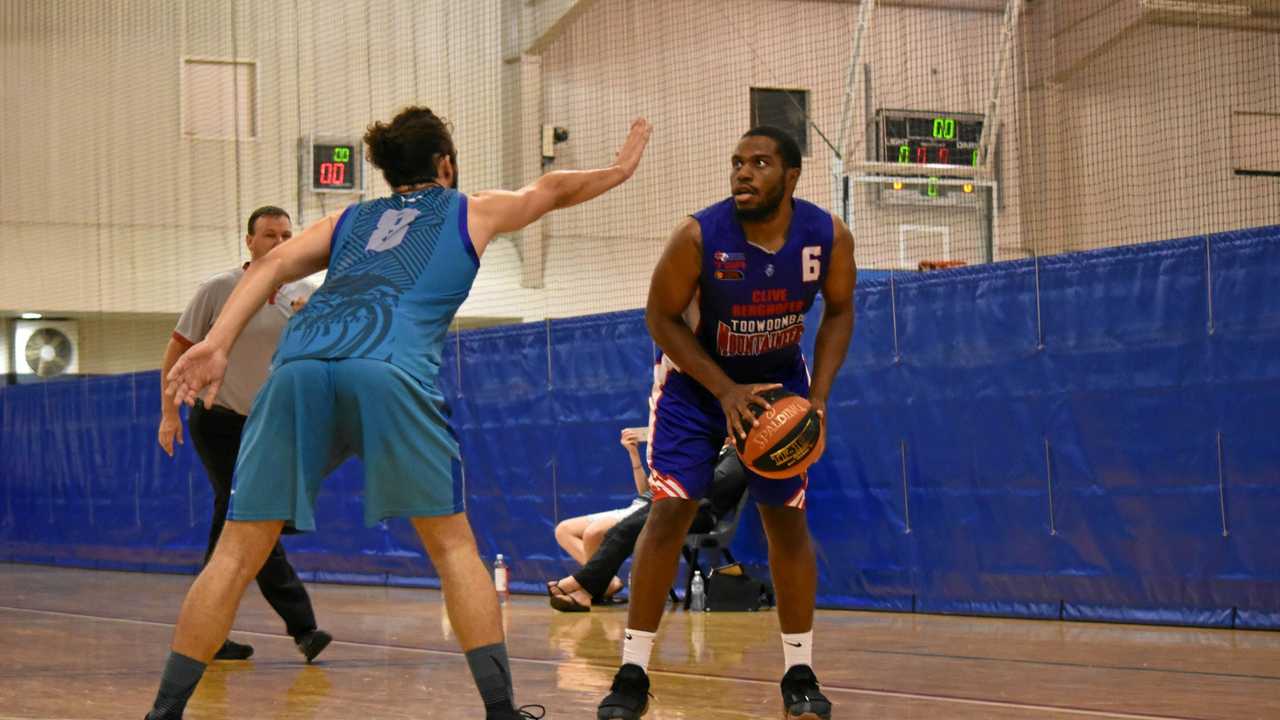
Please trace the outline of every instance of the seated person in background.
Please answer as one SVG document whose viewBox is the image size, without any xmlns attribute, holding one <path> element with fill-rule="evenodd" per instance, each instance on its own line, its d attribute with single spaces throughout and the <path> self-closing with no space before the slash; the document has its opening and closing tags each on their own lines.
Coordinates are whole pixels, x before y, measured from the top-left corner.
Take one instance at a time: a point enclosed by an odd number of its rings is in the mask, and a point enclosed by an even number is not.
<svg viewBox="0 0 1280 720">
<path fill-rule="evenodd" d="M 557 543 L 580 564 L 584 564 L 596 553 L 607 531 L 623 519 L 643 508 L 647 508 L 651 499 L 647 477 L 640 459 L 638 448 L 640 443 L 646 441 L 647 428 L 626 428 L 621 431 L 620 443 L 626 450 L 630 457 L 633 479 L 637 496 L 629 505 L 625 507 L 567 519 L 559 523 L 554 530 Z M 623 587 L 620 579 L 609 588 L 608 596 L 615 593 Z"/>
<path fill-rule="evenodd" d="M 579 612 L 588 611 L 592 602 L 608 598 L 621 589 L 622 583 L 617 574 L 623 563 L 632 553 L 649 513 L 652 503 L 647 503 L 640 509 L 626 516 L 609 529 L 598 549 L 579 571 L 562 579 L 548 582 L 551 607 L 562 612 Z M 731 443 L 727 443 L 720 452 L 714 472 L 711 488 L 699 505 L 697 514 L 689 530 L 689 534 L 700 534 L 712 531 L 721 518 L 730 513 L 737 507 L 747 487 L 747 476 L 743 465 Z"/>
</svg>

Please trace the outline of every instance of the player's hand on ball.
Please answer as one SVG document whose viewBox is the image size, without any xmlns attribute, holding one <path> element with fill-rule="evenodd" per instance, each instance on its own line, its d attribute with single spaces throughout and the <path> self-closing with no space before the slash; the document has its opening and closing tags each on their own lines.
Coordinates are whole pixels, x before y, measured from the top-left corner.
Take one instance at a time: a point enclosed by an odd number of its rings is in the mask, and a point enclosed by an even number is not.
<svg viewBox="0 0 1280 720">
<path fill-rule="evenodd" d="M 826 419 L 827 398 L 824 396 L 811 395 L 808 399 L 811 406 L 816 412 L 820 421 L 823 432 L 825 433 L 826 427 Z"/>
<path fill-rule="evenodd" d="M 652 130 L 652 125 L 643 118 L 637 118 L 631 124 L 630 131 L 626 140 L 618 153 L 615 165 L 623 170 L 627 178 L 631 177 L 637 168 L 649 140 Z"/>
<path fill-rule="evenodd" d="M 811 406 L 823 420 L 825 424 L 827 397 L 817 396 L 815 395 L 808 398 Z"/>
<path fill-rule="evenodd" d="M 175 405 L 187 404 L 192 407 L 202 392 L 206 407 L 211 407 L 221 385 L 227 366 L 227 352 L 220 347 L 210 343 L 206 340 L 196 344 L 180 357 L 168 375 L 169 388 Z"/>
<path fill-rule="evenodd" d="M 629 449 L 638 447 L 639 441 L 639 437 L 635 430 L 629 428 L 621 431 L 620 444 L 624 447 Z"/>
<path fill-rule="evenodd" d="M 718 398 L 722 406 L 730 435 L 735 438 L 745 439 L 748 431 L 757 424 L 756 415 L 751 409 L 752 404 L 768 411 L 771 406 L 760 394 L 783 386 L 777 383 L 770 384 L 736 384 L 732 386 Z"/>
</svg>

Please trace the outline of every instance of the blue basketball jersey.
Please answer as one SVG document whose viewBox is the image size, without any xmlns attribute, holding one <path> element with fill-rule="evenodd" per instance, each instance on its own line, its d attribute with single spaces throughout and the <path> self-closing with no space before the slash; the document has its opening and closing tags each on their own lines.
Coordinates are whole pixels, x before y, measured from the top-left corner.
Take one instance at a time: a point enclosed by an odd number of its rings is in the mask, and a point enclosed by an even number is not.
<svg viewBox="0 0 1280 720">
<path fill-rule="evenodd" d="M 793 202 L 793 215 L 784 245 L 774 253 L 748 242 L 736 215 L 732 197 L 693 214 L 701 227 L 703 260 L 694 333 L 702 346 L 734 382 L 763 382 L 786 376 L 804 365 L 799 344 L 805 329 L 804 320 L 826 276 L 834 234 L 832 215 L 814 204 L 796 198 Z"/>
<path fill-rule="evenodd" d="M 442 348 L 451 321 L 469 293 L 480 264 L 467 229 L 467 205 L 465 195 L 449 189 L 431 189 L 354 204 L 341 215 L 333 233 L 327 277 L 305 306 L 287 325 L 273 361 L 273 367 L 298 359 L 370 358 L 392 363 L 433 388 L 438 374 Z"/>
</svg>

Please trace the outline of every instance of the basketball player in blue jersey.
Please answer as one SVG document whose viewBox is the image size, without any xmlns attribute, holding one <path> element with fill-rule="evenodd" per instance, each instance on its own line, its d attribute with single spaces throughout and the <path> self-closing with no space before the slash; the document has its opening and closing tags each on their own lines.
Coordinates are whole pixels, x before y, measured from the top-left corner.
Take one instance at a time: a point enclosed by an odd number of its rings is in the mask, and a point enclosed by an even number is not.
<svg viewBox="0 0 1280 720">
<path fill-rule="evenodd" d="M 269 379 L 253 403 L 236 469 L 229 520 L 214 553 L 186 596 L 150 720 L 179 718 L 204 669 L 228 631 L 243 592 L 258 571 L 283 528 L 314 530 L 314 503 L 326 471 L 352 453 L 363 458 L 365 469 L 365 519 L 370 525 L 389 517 L 409 517 L 441 578 L 447 610 L 485 706 L 487 720 L 515 720 L 536 717 L 515 705 L 497 595 L 463 511 L 457 446 L 436 381 L 447 328 L 472 286 L 483 252 L 494 236 L 519 230 L 553 210 L 583 203 L 623 183 L 635 172 L 651 131 L 646 121 L 636 120 L 613 165 L 599 170 L 550 172 L 520 191 L 456 192 L 456 153 L 448 126 L 427 108 L 411 106 L 388 123 L 374 123 L 365 137 L 370 157 L 394 191 L 390 196 L 354 205 L 325 218 L 249 266 L 206 338 L 186 352 L 168 376 L 175 401 L 192 405 L 198 395 L 215 398 L 226 368 L 228 352 L 251 316 L 280 284 L 327 269 L 326 280 L 284 330 Z"/>
<path fill-rule="evenodd" d="M 648 327 L 662 353 L 655 370 L 649 453 L 653 506 L 635 551 L 629 612 L 622 662 L 609 695 L 599 705 L 598 718 L 633 720 L 647 711 L 649 686 L 647 667 L 667 595 L 674 579 L 685 534 L 711 482 L 716 457 L 727 432 L 739 438 L 756 423 L 751 406 L 769 407 L 760 393 L 780 386 L 804 396 L 824 415 L 828 396 L 851 339 L 854 317 L 852 296 L 856 280 L 852 236 L 845 225 L 826 211 L 792 196 L 801 172 L 801 153 L 793 138 L 775 127 L 755 127 L 742 137 L 732 157 L 731 197 L 698 212 L 677 227 L 653 274 L 646 312 Z M 786 666 L 781 685 L 785 718 L 829 720 L 832 705 L 822 694 L 811 666 L 812 630 L 816 588 L 816 564 L 805 515 L 806 476 L 774 481 L 750 473 L 749 490 L 758 504 L 767 536 Z M 799 347 L 805 316 L 819 290 L 824 296 L 824 313 L 818 329 L 812 385 Z"/>
</svg>

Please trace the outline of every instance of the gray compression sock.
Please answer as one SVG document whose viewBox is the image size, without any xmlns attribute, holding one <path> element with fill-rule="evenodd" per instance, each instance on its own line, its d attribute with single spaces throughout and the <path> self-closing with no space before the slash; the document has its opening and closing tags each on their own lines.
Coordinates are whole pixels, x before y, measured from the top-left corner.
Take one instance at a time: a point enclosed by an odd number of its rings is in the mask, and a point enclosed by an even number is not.
<svg viewBox="0 0 1280 720">
<path fill-rule="evenodd" d="M 171 651 L 162 675 L 160 687 L 152 710 L 147 716 L 148 720 L 167 720 L 181 718 L 186 705 L 203 674 L 206 664 L 181 654 Z"/>
<path fill-rule="evenodd" d="M 513 709 L 513 688 L 505 643 L 499 643 L 476 648 L 466 652 L 466 658 L 481 697 L 487 709 Z"/>
</svg>

